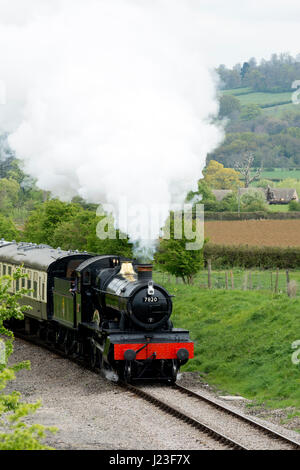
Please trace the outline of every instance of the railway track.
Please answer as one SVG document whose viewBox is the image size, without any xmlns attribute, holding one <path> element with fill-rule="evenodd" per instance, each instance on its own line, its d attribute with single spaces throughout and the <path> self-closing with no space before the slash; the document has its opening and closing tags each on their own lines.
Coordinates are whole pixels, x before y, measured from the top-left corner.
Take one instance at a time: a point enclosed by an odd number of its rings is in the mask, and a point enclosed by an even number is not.
<svg viewBox="0 0 300 470">
<path fill-rule="evenodd" d="M 173 404 L 140 387 L 118 381 L 116 385 L 128 391 L 145 400 L 170 415 L 200 431 L 221 444 L 225 448 L 235 450 L 250 450 L 251 448 L 245 443 L 237 441 L 234 437 L 225 434 L 215 427 L 210 425 L 202 419 L 194 417 L 183 409 L 173 405 Z M 195 392 L 178 384 L 172 386 L 162 387 L 159 390 L 175 391 L 194 399 L 225 415 L 226 415 L 245 424 L 250 428 L 255 429 L 264 436 L 266 436 L 277 444 L 284 444 L 288 449 L 295 450 L 300 450 L 300 443 L 261 424 L 249 417 L 220 404 L 214 400 L 205 396 L 199 392 Z M 45 343 L 35 336 L 31 336 L 18 332 L 14 332 L 15 336 L 44 348 L 54 353 L 94 372 L 99 374 L 101 369 L 94 369 L 81 359 L 74 358 L 67 355 L 63 351 Z"/>
<path fill-rule="evenodd" d="M 199 392 L 195 392 L 182 386 L 178 384 L 175 384 L 174 388 L 184 395 L 186 395 L 195 398 L 201 402 L 201 401 L 206 403 L 222 412 L 234 417 L 260 431 L 265 435 L 269 436 L 274 439 L 278 442 L 282 442 L 291 446 L 296 450 L 300 450 L 300 443 L 281 434 L 268 427 L 261 424 L 254 420 L 250 417 L 236 411 L 224 405 L 219 403 L 212 399 L 204 395 Z"/>
<path fill-rule="evenodd" d="M 177 408 L 161 400 L 146 392 L 139 388 L 129 384 L 121 383 L 120 385 L 124 388 L 130 391 L 139 397 L 140 397 L 167 413 L 173 416 L 210 436 L 215 440 L 221 443 L 226 447 L 230 449 L 237 450 L 249 450 L 244 446 L 232 439 L 215 430 L 211 427 L 196 419 L 183 412 Z"/>
</svg>

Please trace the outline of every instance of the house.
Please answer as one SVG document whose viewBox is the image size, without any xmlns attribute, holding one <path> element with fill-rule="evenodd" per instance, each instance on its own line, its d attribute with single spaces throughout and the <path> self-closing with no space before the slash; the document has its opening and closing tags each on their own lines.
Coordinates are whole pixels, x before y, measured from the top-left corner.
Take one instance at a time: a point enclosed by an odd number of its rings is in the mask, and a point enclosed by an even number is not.
<svg viewBox="0 0 300 470">
<path fill-rule="evenodd" d="M 249 194 L 253 195 L 255 192 L 259 192 L 262 193 L 266 198 L 266 192 L 264 188 L 258 187 L 250 187 L 246 188 L 239 188 L 238 191 L 238 195 L 241 197 L 245 195 L 245 194 Z"/>
<path fill-rule="evenodd" d="M 217 190 L 213 189 L 212 192 L 216 198 L 218 202 L 220 202 L 227 196 L 233 192 L 232 190 Z"/>
<path fill-rule="evenodd" d="M 240 198 L 246 194 L 252 194 L 256 192 L 262 193 L 266 200 L 267 204 L 287 204 L 292 201 L 299 201 L 299 198 L 296 189 L 292 188 L 271 188 L 269 185 L 266 189 L 259 187 L 238 188 L 238 196 Z M 234 192 L 231 190 L 219 190 L 213 189 L 212 192 L 216 198 L 219 203 L 227 196 Z"/>
<path fill-rule="evenodd" d="M 298 202 L 299 198 L 296 190 L 292 188 L 270 188 L 270 186 L 269 185 L 266 191 L 266 198 L 268 203 L 271 204 L 287 204 L 292 201 L 294 201 Z"/>
</svg>

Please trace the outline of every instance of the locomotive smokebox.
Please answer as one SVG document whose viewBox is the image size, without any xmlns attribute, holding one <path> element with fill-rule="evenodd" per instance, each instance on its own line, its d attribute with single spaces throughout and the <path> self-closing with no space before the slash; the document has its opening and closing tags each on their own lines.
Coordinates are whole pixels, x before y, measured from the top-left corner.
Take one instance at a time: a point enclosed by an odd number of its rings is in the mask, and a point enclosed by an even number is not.
<svg viewBox="0 0 300 470">
<path fill-rule="evenodd" d="M 141 281 L 147 281 L 152 280 L 152 270 L 153 266 L 150 264 L 140 264 L 138 265 L 137 266 L 138 280 Z"/>
</svg>

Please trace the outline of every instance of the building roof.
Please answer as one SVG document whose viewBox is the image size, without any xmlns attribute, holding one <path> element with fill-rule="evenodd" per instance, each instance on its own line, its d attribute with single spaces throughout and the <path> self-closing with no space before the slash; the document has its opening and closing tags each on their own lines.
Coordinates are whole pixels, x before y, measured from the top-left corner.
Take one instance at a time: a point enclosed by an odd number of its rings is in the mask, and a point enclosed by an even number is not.
<svg viewBox="0 0 300 470">
<path fill-rule="evenodd" d="M 293 188 L 270 188 L 270 194 L 272 194 L 273 198 L 268 200 L 271 200 L 273 199 L 278 200 L 285 201 L 289 202 L 294 199 L 298 199 L 298 195 L 296 190 Z"/>
<path fill-rule="evenodd" d="M 232 193 L 232 190 L 219 190 L 213 189 L 212 192 L 216 198 L 218 202 L 222 201 L 225 197 Z"/>
<path fill-rule="evenodd" d="M 242 196 L 246 194 L 252 194 L 256 192 L 261 192 L 265 196 L 266 191 L 265 190 L 264 188 L 258 187 L 250 187 L 246 188 L 239 188 L 238 191 L 239 195 Z"/>
</svg>

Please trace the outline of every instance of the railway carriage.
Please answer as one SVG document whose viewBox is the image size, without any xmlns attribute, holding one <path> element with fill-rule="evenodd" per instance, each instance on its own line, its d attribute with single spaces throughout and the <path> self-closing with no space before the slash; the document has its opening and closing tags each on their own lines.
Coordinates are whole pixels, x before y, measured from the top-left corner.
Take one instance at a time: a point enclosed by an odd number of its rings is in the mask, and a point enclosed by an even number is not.
<svg viewBox="0 0 300 470">
<path fill-rule="evenodd" d="M 0 244 L 0 275 L 12 274 L 16 268 L 21 266 L 26 277 L 14 282 L 11 291 L 17 291 L 22 287 L 32 290 L 21 299 L 23 303 L 33 308 L 25 314 L 24 322 L 14 322 L 14 328 L 23 328 L 27 334 L 38 335 L 41 340 L 64 350 L 67 355 L 74 355 L 87 359 L 92 367 L 98 367 L 105 372 L 113 372 L 117 378 L 131 382 L 141 379 L 163 380 L 174 383 L 181 365 L 193 356 L 193 346 L 187 330 L 174 328 L 170 319 L 172 311 L 172 299 L 168 292 L 152 280 L 152 266 L 138 264 L 133 260 L 114 255 L 104 255 L 98 256 L 87 252 L 65 251 L 48 246 L 26 243 L 6 242 L 2 240 Z"/>
</svg>

